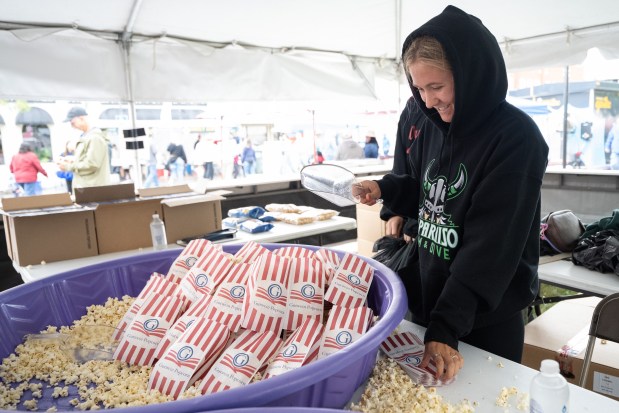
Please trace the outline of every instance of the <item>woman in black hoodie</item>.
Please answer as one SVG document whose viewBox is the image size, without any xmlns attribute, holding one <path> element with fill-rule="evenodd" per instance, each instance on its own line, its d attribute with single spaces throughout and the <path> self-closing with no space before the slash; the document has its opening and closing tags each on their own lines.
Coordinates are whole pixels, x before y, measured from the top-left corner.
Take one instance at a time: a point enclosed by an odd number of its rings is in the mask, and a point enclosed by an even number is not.
<svg viewBox="0 0 619 413">
<path fill-rule="evenodd" d="M 505 64 L 497 41 L 479 19 L 449 5 L 444 11 L 410 34 L 404 43 L 402 59 L 413 94 L 428 121 L 421 129 L 411 148 L 411 175 L 388 174 L 382 180 L 362 182 L 365 203 L 372 205 L 381 197 L 386 206 L 396 214 L 418 219 L 419 225 L 416 241 L 418 264 L 400 275 L 407 288 L 409 303 L 414 322 L 426 326 L 424 357 L 420 366 L 425 368 L 432 358 L 437 366 L 437 378 L 451 379 L 465 363 L 457 349 L 460 340 L 511 360 L 520 361 L 524 342 L 524 324 L 522 312 L 533 300 L 539 288 L 537 269 L 539 253 L 540 190 L 547 162 L 548 148 L 537 126 L 528 115 L 506 102 L 507 78 Z"/>
</svg>

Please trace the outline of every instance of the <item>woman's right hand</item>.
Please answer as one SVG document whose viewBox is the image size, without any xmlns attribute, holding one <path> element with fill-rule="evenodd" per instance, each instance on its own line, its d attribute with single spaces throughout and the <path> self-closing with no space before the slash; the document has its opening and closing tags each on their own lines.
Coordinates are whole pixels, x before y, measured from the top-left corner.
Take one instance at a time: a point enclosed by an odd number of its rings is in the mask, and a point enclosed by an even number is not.
<svg viewBox="0 0 619 413">
<path fill-rule="evenodd" d="M 381 197 L 381 191 L 376 181 L 366 180 L 353 184 L 352 189 L 352 195 L 359 200 L 360 203 L 367 205 L 372 205 L 376 204 Z"/>
</svg>

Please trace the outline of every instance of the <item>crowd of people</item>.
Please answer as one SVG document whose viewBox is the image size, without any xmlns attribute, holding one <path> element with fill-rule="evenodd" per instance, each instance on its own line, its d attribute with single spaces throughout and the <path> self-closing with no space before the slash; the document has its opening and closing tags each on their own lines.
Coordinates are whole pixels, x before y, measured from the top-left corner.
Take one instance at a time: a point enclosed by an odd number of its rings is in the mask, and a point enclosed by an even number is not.
<svg viewBox="0 0 619 413">
<path fill-rule="evenodd" d="M 164 145 L 151 136 L 144 136 L 144 150 L 137 155 L 124 148 L 110 140 L 106 132 L 92 124 L 85 108 L 77 106 L 70 109 L 65 120 L 73 128 L 79 132 L 79 137 L 67 140 L 64 148 L 51 172 L 61 179 L 68 192 L 72 193 L 74 189 L 87 186 L 97 186 L 126 181 L 135 181 L 137 174 L 141 174 L 141 186 L 148 188 L 202 179 L 207 180 L 244 177 L 255 174 L 272 173 L 282 175 L 298 173 L 306 164 L 352 159 L 379 158 L 379 145 L 373 130 L 365 131 L 365 145 L 363 146 L 349 134 L 338 134 L 332 138 L 333 142 L 325 143 L 325 138 L 320 141 L 326 148 L 315 147 L 312 151 L 305 139 L 297 133 L 280 133 L 275 136 L 276 142 L 272 145 L 261 144 L 256 147 L 252 139 L 235 136 L 223 141 L 215 135 L 198 133 L 192 145 L 187 149 L 183 142 L 170 142 Z M 47 178 L 47 171 L 41 166 L 41 162 L 34 149 L 25 141 L 11 163 L 13 190 L 16 196 L 41 194 L 43 186 L 39 174 Z M 383 144 L 387 156 L 389 141 L 385 136 Z M 277 165 L 269 160 L 272 155 L 277 159 Z M 44 186 L 56 188 L 50 181 Z M 137 163 L 139 171 L 134 170 Z"/>
</svg>

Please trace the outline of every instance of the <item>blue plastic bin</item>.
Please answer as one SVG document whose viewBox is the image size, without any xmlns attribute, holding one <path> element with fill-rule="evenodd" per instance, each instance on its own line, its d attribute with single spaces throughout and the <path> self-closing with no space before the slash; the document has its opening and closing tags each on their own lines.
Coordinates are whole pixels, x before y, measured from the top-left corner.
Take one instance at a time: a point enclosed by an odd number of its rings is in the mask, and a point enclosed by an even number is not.
<svg viewBox="0 0 619 413">
<path fill-rule="evenodd" d="M 371 259 L 362 257 L 375 268 L 374 278 L 368 294 L 368 304 L 381 319 L 358 341 L 333 355 L 282 375 L 242 387 L 191 399 L 138 407 L 113 409 L 125 413 L 180 413 L 251 407 L 274 406 L 285 406 L 341 408 L 346 405 L 357 388 L 365 381 L 374 366 L 379 345 L 396 327 L 402 319 L 407 309 L 406 291 L 397 275 L 383 265 Z M 61 326 L 70 325 L 85 314 L 87 306 L 104 304 L 109 297 L 137 296 L 152 272 L 166 273 L 181 250 L 176 249 L 137 255 L 133 257 L 115 260 L 71 271 L 10 289 L 0 293 L 0 358 L 7 357 L 23 339 L 24 335 L 41 331 L 49 325 Z M 44 411 L 53 404 L 61 411 L 74 410 L 67 402 L 77 393 L 73 387 L 67 400 L 52 400 L 50 388 L 38 402 L 39 410 Z M 234 253 L 243 245 L 224 245 L 224 252 Z M 292 245 L 280 244 L 262 244 L 265 248 L 273 249 Z M 302 246 L 314 250 L 319 247 Z M 17 408 L 25 410 L 21 404 Z"/>
</svg>

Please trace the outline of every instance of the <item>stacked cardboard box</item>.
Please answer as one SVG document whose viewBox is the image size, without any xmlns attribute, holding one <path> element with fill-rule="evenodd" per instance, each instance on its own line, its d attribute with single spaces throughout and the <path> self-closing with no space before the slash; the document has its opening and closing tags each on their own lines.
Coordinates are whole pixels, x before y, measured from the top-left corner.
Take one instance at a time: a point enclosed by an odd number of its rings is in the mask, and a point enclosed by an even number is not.
<svg viewBox="0 0 619 413">
<path fill-rule="evenodd" d="M 158 213 L 165 223 L 168 242 L 173 243 L 180 239 L 199 236 L 221 229 L 221 193 L 199 194 L 192 192 L 189 186 L 165 187 L 139 191 L 137 196 L 133 183 L 75 189 L 75 204 L 68 193 L 2 199 L 2 212 L 9 255 L 16 265 L 24 266 L 91 256 L 108 253 L 151 247 L 150 223 L 154 213 Z"/>
<path fill-rule="evenodd" d="M 16 265 L 23 266 L 98 255 L 98 248 L 95 227 L 94 212 L 93 208 L 75 205 L 67 193 L 17 198 L 2 198 L 2 211 L 8 254 Z"/>
<path fill-rule="evenodd" d="M 579 383 L 586 346 L 589 337 L 588 333 L 593 311 L 600 298 L 594 297 L 565 300 L 559 303 L 525 326 L 525 343 L 522 363 L 534 369 L 538 370 L 543 359 L 554 359 L 558 361 L 561 367 L 561 371 L 568 381 L 575 384 Z M 615 399 L 619 400 L 619 344 L 598 339 L 595 345 L 591 364 L 585 386 L 586 388 Z"/>
<path fill-rule="evenodd" d="M 359 204 L 356 207 L 357 235 L 358 253 L 367 257 L 372 257 L 375 253 L 372 251 L 375 241 L 384 236 L 386 232 L 386 223 L 380 219 L 379 215 L 382 205 L 383 204 L 377 204 L 370 206 Z"/>
</svg>

